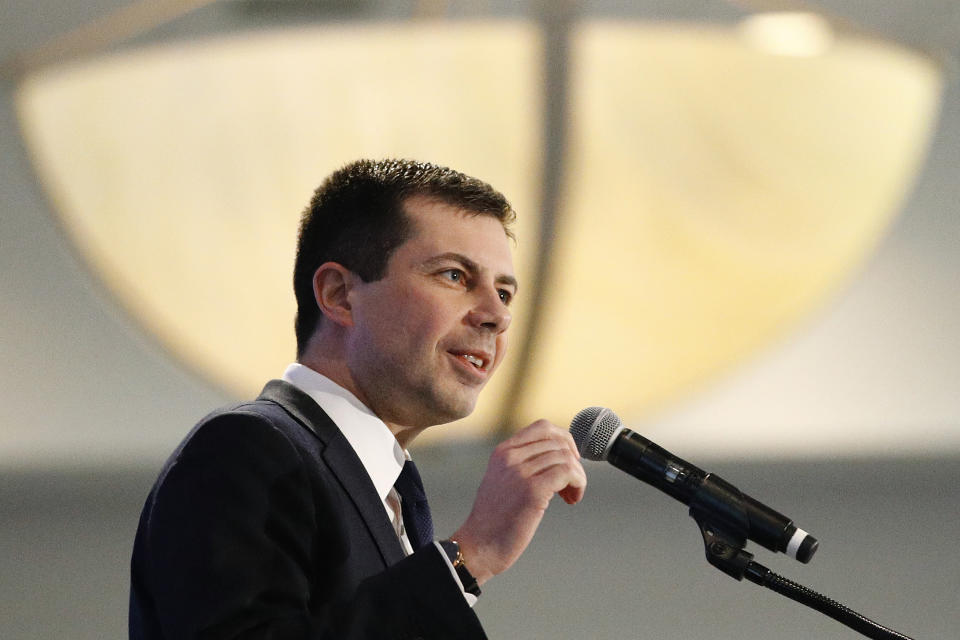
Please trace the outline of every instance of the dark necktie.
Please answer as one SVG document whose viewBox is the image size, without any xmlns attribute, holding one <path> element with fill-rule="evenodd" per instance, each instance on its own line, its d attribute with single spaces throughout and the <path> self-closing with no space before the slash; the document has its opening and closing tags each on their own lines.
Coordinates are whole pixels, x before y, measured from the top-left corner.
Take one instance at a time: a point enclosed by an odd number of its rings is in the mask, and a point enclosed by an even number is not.
<svg viewBox="0 0 960 640">
<path fill-rule="evenodd" d="M 433 541 L 433 525 L 429 507 L 420 476 L 415 465 L 411 460 L 407 460 L 394 486 L 401 498 L 401 507 L 404 526 L 413 550 L 417 550 Z"/>
</svg>

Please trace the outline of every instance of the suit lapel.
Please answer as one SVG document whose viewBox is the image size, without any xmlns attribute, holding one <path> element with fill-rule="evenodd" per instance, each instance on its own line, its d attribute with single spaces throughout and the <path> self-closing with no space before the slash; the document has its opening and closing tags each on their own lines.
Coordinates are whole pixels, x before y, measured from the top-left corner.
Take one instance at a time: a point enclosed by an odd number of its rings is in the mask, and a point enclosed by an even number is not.
<svg viewBox="0 0 960 640">
<path fill-rule="evenodd" d="M 322 442 L 321 456 L 360 514 L 386 565 L 391 565 L 404 558 L 404 553 L 394 530 L 387 517 L 383 503 L 361 461 L 339 429 L 314 400 L 295 386 L 280 380 L 271 380 L 265 387 L 258 400 L 268 400 L 278 404 L 304 427 L 315 435 Z"/>
</svg>

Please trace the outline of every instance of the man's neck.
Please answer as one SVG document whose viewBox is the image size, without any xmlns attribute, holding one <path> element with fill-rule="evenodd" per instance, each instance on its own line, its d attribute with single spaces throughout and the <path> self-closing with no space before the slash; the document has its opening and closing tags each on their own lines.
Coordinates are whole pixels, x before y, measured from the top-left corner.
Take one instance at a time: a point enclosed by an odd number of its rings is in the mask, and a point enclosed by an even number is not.
<svg viewBox="0 0 960 640">
<path fill-rule="evenodd" d="M 339 359 L 326 357 L 318 357 L 309 350 L 298 358 L 297 362 L 321 374 L 350 392 L 362 403 L 382 420 L 397 440 L 402 448 L 406 449 L 426 427 L 409 427 L 397 424 L 381 416 L 366 398 L 355 381 L 345 361 Z"/>
</svg>

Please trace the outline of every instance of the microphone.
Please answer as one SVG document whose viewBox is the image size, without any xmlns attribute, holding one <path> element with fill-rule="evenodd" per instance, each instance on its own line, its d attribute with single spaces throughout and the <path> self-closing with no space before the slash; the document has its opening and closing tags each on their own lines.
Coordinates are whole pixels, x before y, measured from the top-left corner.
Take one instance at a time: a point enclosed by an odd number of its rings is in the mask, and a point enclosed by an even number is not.
<svg viewBox="0 0 960 640">
<path fill-rule="evenodd" d="M 651 441 L 623 426 L 619 417 L 608 408 L 590 407 L 579 412 L 571 422 L 570 431 L 583 458 L 598 461 L 606 460 L 616 467 L 653 486 L 690 507 L 690 514 L 707 534 L 714 527 L 744 542 L 748 538 L 774 552 L 782 552 L 803 563 L 808 563 L 819 546 L 816 539 L 793 524 L 792 520 L 743 493 L 714 474 L 709 474 L 660 447 Z"/>
</svg>

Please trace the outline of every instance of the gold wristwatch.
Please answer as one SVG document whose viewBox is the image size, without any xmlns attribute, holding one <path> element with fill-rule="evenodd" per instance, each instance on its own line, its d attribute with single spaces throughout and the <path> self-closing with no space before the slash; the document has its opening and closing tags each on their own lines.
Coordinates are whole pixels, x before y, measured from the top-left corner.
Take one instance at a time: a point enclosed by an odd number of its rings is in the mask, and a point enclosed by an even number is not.
<svg viewBox="0 0 960 640">
<path fill-rule="evenodd" d="M 458 576 L 463 586 L 465 592 L 469 593 L 475 596 L 480 596 L 481 591 L 475 577 L 470 573 L 465 564 L 463 555 L 458 542 L 451 539 L 440 541 L 440 545 L 446 554 Z"/>
</svg>

